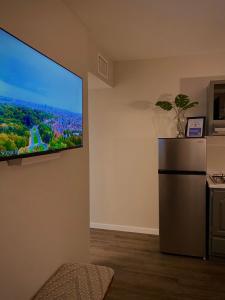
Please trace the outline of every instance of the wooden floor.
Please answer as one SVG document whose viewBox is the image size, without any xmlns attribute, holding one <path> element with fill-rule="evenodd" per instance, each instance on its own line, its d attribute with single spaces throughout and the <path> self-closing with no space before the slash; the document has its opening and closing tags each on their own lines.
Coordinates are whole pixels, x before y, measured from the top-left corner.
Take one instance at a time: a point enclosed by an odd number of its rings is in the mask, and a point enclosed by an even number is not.
<svg viewBox="0 0 225 300">
<path fill-rule="evenodd" d="M 106 300 L 163 300 L 172 300 L 176 299 L 183 300 L 188 300 L 192 299 L 199 300 L 225 300 L 225 262 L 205 261 L 200 259 L 162 254 L 159 251 L 159 237 L 141 234 L 125 233 L 121 232 L 91 229 L 91 259 L 93 263 L 109 266 L 113 268 L 115 272 L 115 277 L 109 293 Z"/>
</svg>

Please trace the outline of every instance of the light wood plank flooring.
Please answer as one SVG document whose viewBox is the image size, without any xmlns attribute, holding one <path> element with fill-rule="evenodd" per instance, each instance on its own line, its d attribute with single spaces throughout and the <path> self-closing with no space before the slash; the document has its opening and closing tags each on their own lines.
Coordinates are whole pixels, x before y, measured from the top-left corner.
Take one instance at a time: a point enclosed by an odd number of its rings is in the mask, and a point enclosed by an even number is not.
<svg viewBox="0 0 225 300">
<path fill-rule="evenodd" d="M 109 266 L 115 270 L 115 277 L 109 293 L 106 300 L 176 300 L 225 300 L 225 263 L 216 261 L 204 261 L 200 259 L 162 254 L 159 251 L 159 238 L 155 236 L 93 229 L 91 231 L 91 257 L 92 263 Z"/>
</svg>

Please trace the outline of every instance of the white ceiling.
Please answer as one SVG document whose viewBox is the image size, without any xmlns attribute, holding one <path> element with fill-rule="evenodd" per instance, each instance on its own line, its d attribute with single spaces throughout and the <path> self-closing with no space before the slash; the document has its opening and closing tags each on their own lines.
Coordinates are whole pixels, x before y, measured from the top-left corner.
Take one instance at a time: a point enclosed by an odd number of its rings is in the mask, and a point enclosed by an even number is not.
<svg viewBox="0 0 225 300">
<path fill-rule="evenodd" d="M 107 53 L 114 60 L 120 61 L 125 60 L 146 59 L 162 57 L 221 52 L 225 51 L 225 0 L 63 0 L 72 11 L 77 14 L 89 30 L 91 34 L 96 41 Z"/>
</svg>

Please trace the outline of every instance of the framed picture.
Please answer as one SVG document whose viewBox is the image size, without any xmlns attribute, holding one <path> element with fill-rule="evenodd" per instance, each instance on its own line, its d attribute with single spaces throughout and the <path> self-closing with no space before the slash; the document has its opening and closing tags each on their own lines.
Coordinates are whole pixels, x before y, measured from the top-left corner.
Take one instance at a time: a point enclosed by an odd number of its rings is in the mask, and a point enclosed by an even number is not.
<svg viewBox="0 0 225 300">
<path fill-rule="evenodd" d="M 199 138 L 204 136 L 205 134 L 205 117 L 189 117 L 188 119 L 187 117 L 186 133 L 186 137 L 195 138 Z"/>
</svg>

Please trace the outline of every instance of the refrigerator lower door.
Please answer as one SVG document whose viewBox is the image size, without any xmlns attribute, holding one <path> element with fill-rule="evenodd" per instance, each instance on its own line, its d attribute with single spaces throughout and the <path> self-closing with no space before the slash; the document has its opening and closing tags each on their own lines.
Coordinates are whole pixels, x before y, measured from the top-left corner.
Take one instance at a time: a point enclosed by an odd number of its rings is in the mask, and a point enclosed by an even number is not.
<svg viewBox="0 0 225 300">
<path fill-rule="evenodd" d="M 205 244 L 205 239 L 206 231 L 205 227 L 206 195 L 206 185 L 205 183 L 206 179 L 204 175 L 192 175 L 170 174 L 159 174 L 159 190 L 160 230 L 160 249 L 162 252 L 174 254 L 187 255 L 199 257 L 205 257 L 205 253 L 206 249 Z"/>
</svg>

